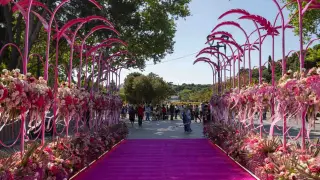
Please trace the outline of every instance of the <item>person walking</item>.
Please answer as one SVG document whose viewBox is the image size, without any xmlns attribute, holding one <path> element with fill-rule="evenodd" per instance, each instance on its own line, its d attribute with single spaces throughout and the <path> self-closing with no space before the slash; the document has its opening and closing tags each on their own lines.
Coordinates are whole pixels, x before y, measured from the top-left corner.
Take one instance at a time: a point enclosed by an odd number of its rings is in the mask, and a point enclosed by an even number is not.
<svg viewBox="0 0 320 180">
<path fill-rule="evenodd" d="M 194 120 L 194 114 L 193 105 L 189 104 L 189 108 L 191 115 L 191 120 Z"/>
<path fill-rule="evenodd" d="M 191 127 L 191 116 L 190 107 L 186 106 L 186 107 L 182 109 L 182 118 L 184 126 L 184 130 L 186 133 L 190 133 L 192 132 Z"/>
<path fill-rule="evenodd" d="M 145 109 L 146 119 L 146 121 L 150 121 L 151 108 L 150 105 L 147 105 Z"/>
<path fill-rule="evenodd" d="M 123 106 L 121 110 L 121 118 L 124 119 L 125 119 L 125 113 L 126 115 L 125 106 Z"/>
<path fill-rule="evenodd" d="M 191 104 L 187 110 L 186 114 L 187 118 L 187 132 L 190 133 L 192 132 L 191 125 L 192 116 L 191 118 L 192 114 L 192 108 Z"/>
<path fill-rule="evenodd" d="M 266 120 L 267 116 L 266 117 L 267 113 L 267 109 L 265 107 L 263 110 L 263 120 Z"/>
<path fill-rule="evenodd" d="M 185 109 L 184 109 L 182 105 L 180 108 L 180 118 L 182 119 L 184 127 L 184 132 L 187 132 L 187 124 L 186 126 L 187 121 Z"/>
<path fill-rule="evenodd" d="M 167 110 L 165 106 L 166 105 L 163 105 L 162 110 L 162 116 L 164 121 L 166 118 L 166 114 Z"/>
<path fill-rule="evenodd" d="M 161 109 L 159 105 L 157 105 L 155 109 L 155 118 L 157 121 L 160 120 Z"/>
<path fill-rule="evenodd" d="M 204 118 L 203 117 L 205 113 L 204 111 L 205 107 L 205 104 L 203 103 L 201 103 L 200 114 L 200 118 Z"/>
<path fill-rule="evenodd" d="M 135 115 L 138 119 L 138 107 L 140 106 L 135 105 Z"/>
<path fill-rule="evenodd" d="M 138 124 L 140 128 L 142 125 L 142 121 L 144 114 L 144 108 L 140 105 L 139 105 L 137 110 L 138 112 L 137 111 L 138 119 Z"/>
<path fill-rule="evenodd" d="M 175 107 L 175 118 L 177 121 L 177 117 L 179 113 L 179 109 L 177 105 Z"/>
<path fill-rule="evenodd" d="M 135 110 L 133 106 L 130 106 L 129 109 L 128 114 L 129 112 L 129 119 L 132 125 L 132 128 L 134 126 L 135 116 L 136 112 L 135 114 Z"/>
<path fill-rule="evenodd" d="M 153 105 L 150 105 L 150 120 L 153 120 L 154 118 L 154 110 Z"/>
<path fill-rule="evenodd" d="M 206 104 L 204 105 L 203 116 L 203 123 L 204 125 L 209 123 L 210 119 L 210 110 L 208 105 Z"/>
<path fill-rule="evenodd" d="M 175 111 L 174 105 L 172 103 L 170 106 L 170 120 L 173 120 Z"/>
<path fill-rule="evenodd" d="M 184 107 L 185 109 L 184 105 L 181 105 L 179 108 L 179 112 L 181 115 L 184 111 Z M 182 115 L 181 118 L 182 120 Z"/>
<path fill-rule="evenodd" d="M 195 112 L 195 122 L 199 121 L 197 120 L 199 119 L 201 124 L 201 118 L 199 118 L 199 107 L 197 104 L 195 107 L 194 114 Z"/>
</svg>

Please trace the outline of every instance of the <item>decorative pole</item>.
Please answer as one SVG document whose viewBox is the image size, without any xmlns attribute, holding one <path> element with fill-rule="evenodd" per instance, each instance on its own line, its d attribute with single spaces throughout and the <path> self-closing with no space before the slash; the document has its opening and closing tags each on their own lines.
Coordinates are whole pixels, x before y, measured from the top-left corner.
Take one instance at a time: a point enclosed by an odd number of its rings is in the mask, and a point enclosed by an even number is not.
<svg viewBox="0 0 320 180">
<path fill-rule="evenodd" d="M 196 63 L 201 61 L 204 62 L 208 63 L 210 66 L 212 70 L 212 74 L 213 82 L 212 89 L 214 93 L 215 76 L 215 69 L 214 67 L 218 68 L 218 66 L 212 61 L 208 58 L 204 57 L 201 57 L 197 59 L 193 62 L 193 64 L 197 64 Z"/>
<path fill-rule="evenodd" d="M 296 0 L 298 5 L 299 17 L 299 35 L 300 43 L 299 41 L 300 49 L 300 72 L 302 73 L 304 69 L 304 61 L 303 37 L 303 16 L 306 11 L 313 1 L 314 0 L 310 0 L 303 9 L 302 4 L 302 0 Z M 305 143 L 306 135 L 306 116 L 308 108 L 307 105 L 303 104 L 302 106 L 303 106 L 301 115 L 302 127 L 302 150 L 305 150 L 306 148 L 306 141 Z"/>
</svg>

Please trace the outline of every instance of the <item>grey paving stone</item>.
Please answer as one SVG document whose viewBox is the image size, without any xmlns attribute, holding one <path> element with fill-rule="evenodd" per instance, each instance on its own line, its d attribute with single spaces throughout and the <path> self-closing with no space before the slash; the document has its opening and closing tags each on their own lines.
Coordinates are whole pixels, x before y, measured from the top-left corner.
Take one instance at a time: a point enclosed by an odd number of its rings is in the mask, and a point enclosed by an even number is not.
<svg viewBox="0 0 320 180">
<path fill-rule="evenodd" d="M 172 120 L 174 121 L 169 120 L 151 121 L 143 121 L 142 127 L 140 128 L 138 127 L 138 123 L 136 122 L 134 123 L 134 127 L 132 127 L 131 123 L 127 120 L 125 120 L 129 128 L 129 134 L 128 139 L 195 139 L 204 138 L 202 134 L 203 128 L 202 123 L 196 123 L 193 121 L 191 125 L 191 129 L 194 131 L 190 133 L 186 133 L 185 134 L 183 125 L 182 120 Z"/>
</svg>

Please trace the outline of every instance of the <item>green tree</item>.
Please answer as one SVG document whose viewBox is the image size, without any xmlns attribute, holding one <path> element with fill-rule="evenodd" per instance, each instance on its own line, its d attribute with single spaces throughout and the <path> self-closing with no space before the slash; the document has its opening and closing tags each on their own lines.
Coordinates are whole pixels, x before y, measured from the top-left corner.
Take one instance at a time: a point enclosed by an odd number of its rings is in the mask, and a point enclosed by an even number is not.
<svg viewBox="0 0 320 180">
<path fill-rule="evenodd" d="M 304 40 L 306 41 L 310 39 L 312 35 L 317 35 L 315 36 L 320 37 L 320 31 L 319 27 L 320 19 L 320 11 L 319 11 L 316 9 L 312 10 L 308 10 L 304 15 L 303 20 L 303 30 Z M 293 17 L 290 23 L 290 24 L 294 26 L 294 31 L 297 35 L 299 31 L 299 20 L 298 15 L 293 15 L 298 11 L 297 4 L 296 2 L 291 5 L 287 6 L 287 8 L 290 12 L 290 17 L 294 16 Z M 291 2 L 291 0 L 282 0 L 284 3 Z M 304 5 L 306 4 L 305 2 Z"/>
<path fill-rule="evenodd" d="M 160 78 L 157 78 L 152 80 L 151 79 L 154 91 L 154 97 L 152 101 L 153 104 L 157 104 L 162 103 L 162 101 L 166 100 L 170 96 L 173 94 L 173 90 L 172 89 L 169 85 L 169 84 L 164 81 Z"/>
<path fill-rule="evenodd" d="M 252 81 L 253 83 L 257 83 L 259 80 L 259 69 L 257 68 L 253 68 L 255 69 L 252 69 L 251 73 L 252 71 Z"/>
<path fill-rule="evenodd" d="M 181 100 L 181 101 L 185 101 L 186 102 L 190 101 L 190 96 L 192 92 L 193 91 L 189 89 L 186 89 L 182 90 L 180 93 L 179 91 L 179 96 Z"/>
<path fill-rule="evenodd" d="M 136 104 L 135 91 L 133 87 L 134 83 L 136 77 L 142 76 L 142 74 L 138 73 L 132 73 L 130 74 L 125 78 L 124 83 L 124 92 L 126 100 L 131 103 Z"/>
<path fill-rule="evenodd" d="M 155 96 L 153 88 L 152 83 L 148 77 L 143 75 L 135 78 L 133 82 L 133 86 L 134 98 L 136 103 L 148 103 L 152 101 L 154 94 Z"/>
<path fill-rule="evenodd" d="M 312 36 L 316 36 L 318 39 L 320 36 L 320 28 L 319 30 L 320 22 L 320 11 L 317 9 L 308 9 L 310 10 L 306 11 L 303 17 L 303 27 L 302 31 L 304 39 L 303 39 L 305 44 L 306 43 L 310 40 Z M 320 65 L 319 60 L 319 51 L 317 47 L 313 48 L 308 49 L 307 57 L 304 66 L 308 69 L 315 66 Z M 287 6 L 287 8 L 290 12 L 290 16 L 293 17 L 290 23 L 290 24 L 294 26 L 294 31 L 297 36 L 299 32 L 299 16 L 294 14 L 298 11 L 297 4 L 296 2 L 291 5 Z M 299 61 L 297 56 L 293 55 L 294 59 L 290 59 L 293 64 L 288 64 L 292 70 L 294 69 L 299 70 L 295 67 L 299 67 Z M 281 0 L 286 3 L 291 2 L 291 0 Z M 303 2 L 303 6 L 305 6 L 307 2 Z M 297 59 L 294 58 L 297 57 Z M 316 1 L 319 2 L 318 0 Z"/>
<path fill-rule="evenodd" d="M 208 102 L 212 96 L 212 88 L 203 88 L 205 89 L 201 89 L 197 91 L 192 92 L 189 97 L 190 97 L 190 101 L 195 102 Z"/>
<path fill-rule="evenodd" d="M 314 46 L 312 47 L 314 48 L 309 48 L 307 54 L 305 61 L 305 64 L 306 68 L 311 68 L 316 66 L 320 66 L 320 45 L 318 44 Z"/>
<path fill-rule="evenodd" d="M 123 102 L 127 102 L 125 93 L 124 88 L 120 88 L 119 93 L 119 95 Z"/>
<path fill-rule="evenodd" d="M 272 59 L 270 55 L 269 54 L 267 65 L 267 69 L 266 67 L 263 71 L 263 78 L 264 78 L 266 82 L 271 83 L 272 75 L 272 68 L 271 70 Z"/>
<path fill-rule="evenodd" d="M 157 104 L 161 103 L 174 93 L 174 92 L 170 85 L 157 75 L 153 73 L 150 73 L 150 74 L 146 76 L 138 73 L 131 73 L 125 78 L 124 85 L 124 92 L 125 98 L 128 102 L 133 104 L 142 103 L 150 103 Z"/>
</svg>

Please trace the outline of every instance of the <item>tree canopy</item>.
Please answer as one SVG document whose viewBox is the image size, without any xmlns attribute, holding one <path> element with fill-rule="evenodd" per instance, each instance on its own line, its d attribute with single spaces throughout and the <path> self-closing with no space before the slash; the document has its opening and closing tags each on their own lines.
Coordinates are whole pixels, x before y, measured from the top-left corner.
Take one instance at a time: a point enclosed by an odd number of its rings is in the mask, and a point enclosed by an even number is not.
<svg viewBox="0 0 320 180">
<path fill-rule="evenodd" d="M 178 92 L 179 97 L 182 102 L 208 102 L 210 99 L 212 95 L 212 90 L 211 86 L 206 88 L 192 89 L 194 90 L 188 89 L 183 89 L 182 91 Z"/>
<path fill-rule="evenodd" d="M 175 92 L 175 94 L 179 96 L 180 101 L 185 102 L 202 102 L 209 101 L 212 95 L 212 85 L 204 84 L 186 84 L 184 83 L 180 85 L 172 85 Z"/>
<path fill-rule="evenodd" d="M 307 11 L 306 11 L 303 17 L 303 34 L 305 42 L 309 40 L 310 40 L 311 36 L 316 35 L 319 39 L 320 35 L 320 31 L 319 27 L 320 19 L 320 11 L 317 9 L 311 9 Z M 299 32 L 299 18 L 298 14 L 295 13 L 298 12 L 298 7 L 296 2 L 289 5 L 288 4 L 287 8 L 290 12 L 290 17 L 292 17 L 290 24 L 294 26 L 294 31 L 297 36 Z M 282 0 L 282 2 L 286 3 L 291 2 L 291 0 Z M 306 3 L 307 2 L 302 3 L 305 5 Z"/>
<path fill-rule="evenodd" d="M 147 103 L 157 104 L 161 103 L 169 98 L 174 93 L 172 88 L 170 84 L 164 81 L 162 78 L 155 74 L 151 73 L 150 74 L 146 76 L 139 73 L 131 73 L 125 78 L 123 88 L 123 95 L 122 97 L 128 102 L 132 104 Z"/>
</svg>

